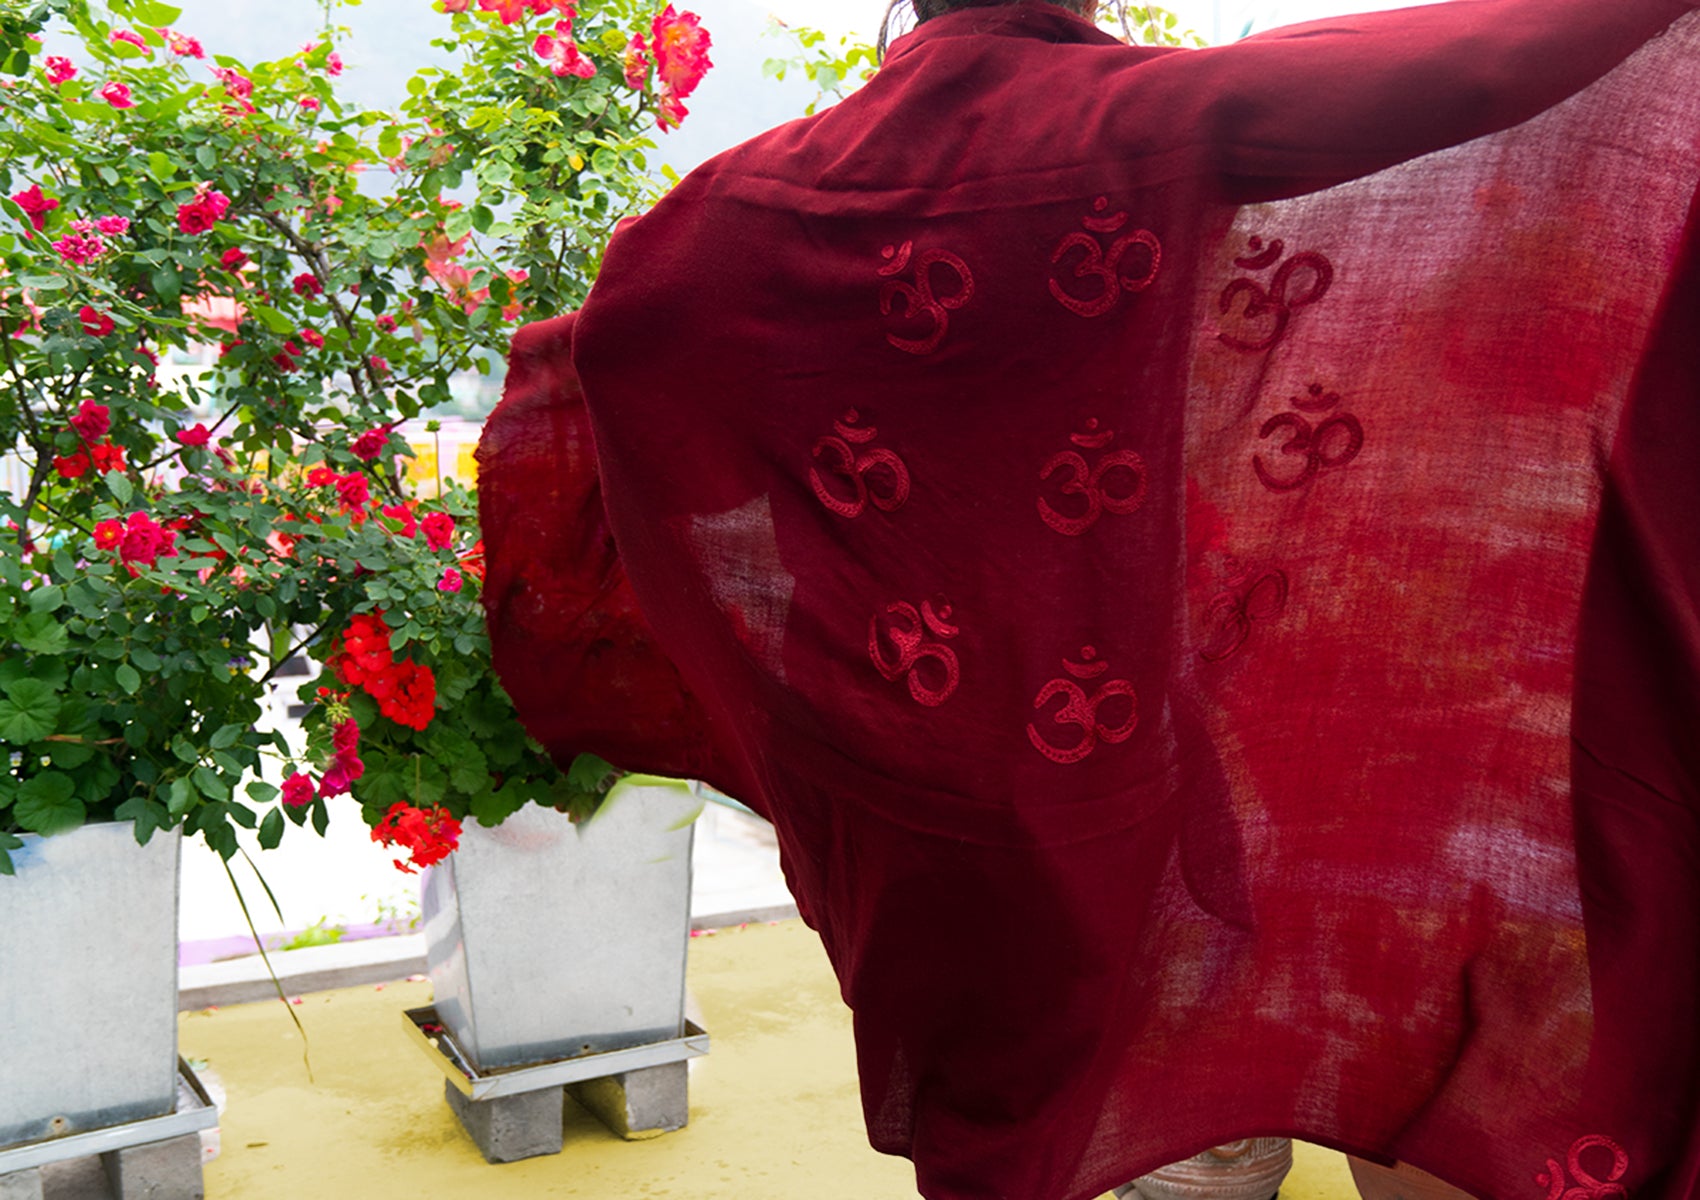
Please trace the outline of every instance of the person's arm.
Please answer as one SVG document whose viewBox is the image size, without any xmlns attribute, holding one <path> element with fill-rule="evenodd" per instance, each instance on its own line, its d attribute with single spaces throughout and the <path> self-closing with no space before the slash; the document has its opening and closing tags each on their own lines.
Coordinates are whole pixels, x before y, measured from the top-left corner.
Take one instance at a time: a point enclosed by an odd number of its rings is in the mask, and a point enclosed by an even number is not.
<svg viewBox="0 0 1700 1200">
<path fill-rule="evenodd" d="M 1141 68 L 1162 78 L 1147 78 L 1194 112 L 1174 127 L 1202 133 L 1211 168 L 1231 201 L 1246 202 L 1301 194 L 1367 174 L 1411 158 L 1514 126 L 1590 85 L 1692 8 L 1695 0 L 1452 0 L 1446 3 L 1319 21 L 1274 30 L 1230 45 L 1165 56 Z"/>
<path fill-rule="evenodd" d="M 486 561 L 483 596 L 495 668 L 528 730 L 565 769 L 576 753 L 592 752 L 629 771 L 709 780 L 729 787 L 703 709 L 656 642 L 627 581 L 605 516 L 590 422 L 570 351 L 574 314 L 526 326 L 515 334 L 503 400 L 487 422 L 477 450 L 479 509 Z"/>
</svg>

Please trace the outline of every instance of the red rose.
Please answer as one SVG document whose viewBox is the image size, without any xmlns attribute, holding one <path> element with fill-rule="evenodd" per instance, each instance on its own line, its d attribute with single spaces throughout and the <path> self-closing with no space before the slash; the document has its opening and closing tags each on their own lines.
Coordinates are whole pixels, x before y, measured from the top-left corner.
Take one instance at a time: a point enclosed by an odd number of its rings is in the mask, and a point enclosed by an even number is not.
<svg viewBox="0 0 1700 1200">
<path fill-rule="evenodd" d="M 434 511 L 425 515 L 421 522 L 427 544 L 433 550 L 447 549 L 451 544 L 455 527 L 454 519 L 448 513 Z"/>
<path fill-rule="evenodd" d="M 226 270 L 234 272 L 246 265 L 250 261 L 248 255 L 238 247 L 233 246 L 226 249 L 221 256 L 220 263 Z"/>
<path fill-rule="evenodd" d="M 125 467 L 125 452 L 122 446 L 110 443 L 89 446 L 89 456 L 96 471 L 102 474 L 112 471 L 123 471 Z"/>
<path fill-rule="evenodd" d="M 322 335 L 312 329 L 302 329 L 298 335 L 303 343 L 316 349 L 322 349 L 326 343 Z"/>
<path fill-rule="evenodd" d="M 303 272 L 292 279 L 292 287 L 296 294 L 317 296 L 322 294 L 323 288 L 316 276 L 308 272 Z"/>
<path fill-rule="evenodd" d="M 78 315 L 84 331 L 92 336 L 103 337 L 112 333 L 116 327 L 110 316 L 86 304 L 80 308 Z"/>
<path fill-rule="evenodd" d="M 79 407 L 78 413 L 70 419 L 69 423 L 84 441 L 92 443 L 105 436 L 110 428 L 110 409 L 106 406 L 85 399 Z"/>
<path fill-rule="evenodd" d="M 228 197 L 218 191 L 208 188 L 198 192 L 194 199 L 179 206 L 177 215 L 180 231 L 191 235 L 204 233 L 212 229 L 218 220 L 222 218 L 230 204 Z"/>
<path fill-rule="evenodd" d="M 187 448 L 193 448 L 198 449 L 206 447 L 210 438 L 210 431 L 201 423 L 197 423 L 193 428 L 176 430 L 173 435 L 174 439 Z"/>
<path fill-rule="evenodd" d="M 314 797 L 315 789 L 311 776 L 296 772 L 286 777 L 282 789 L 282 803 L 290 807 L 300 807 L 309 804 Z"/>
<path fill-rule="evenodd" d="M 336 488 L 342 504 L 348 509 L 363 509 L 368 504 L 370 497 L 368 482 L 365 476 L 357 471 L 346 475 L 339 476 L 336 482 Z"/>
<path fill-rule="evenodd" d="M 413 512 L 404 504 L 397 504 L 382 507 L 380 511 L 383 516 L 400 524 L 401 528 L 395 532 L 404 537 L 411 538 L 416 535 L 417 526 Z"/>
<path fill-rule="evenodd" d="M 69 456 L 56 456 L 53 461 L 54 469 L 63 479 L 78 479 L 89 471 L 91 462 L 88 454 L 81 450 Z"/>
</svg>

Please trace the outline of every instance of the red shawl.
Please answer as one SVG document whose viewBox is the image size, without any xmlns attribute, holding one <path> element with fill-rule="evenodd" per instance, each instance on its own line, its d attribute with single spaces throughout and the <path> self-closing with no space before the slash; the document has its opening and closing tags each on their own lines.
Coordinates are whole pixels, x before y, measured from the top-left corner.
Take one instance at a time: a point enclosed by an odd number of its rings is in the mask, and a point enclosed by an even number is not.
<svg viewBox="0 0 1700 1200">
<path fill-rule="evenodd" d="M 1207 51 L 1129 49 L 1047 4 L 960 10 L 901 39 L 868 87 L 820 117 L 787 125 L 711 161 L 616 236 L 583 313 L 523 329 L 480 455 L 489 606 L 499 668 L 531 730 L 558 755 L 594 750 L 625 767 L 703 777 L 772 816 L 799 907 L 821 934 L 853 1013 L 867 1126 L 875 1147 L 914 1158 L 921 1193 L 936 1200 L 1078 1200 L 1232 1137 L 1285 1134 L 1424 1168 L 1487 1200 L 1691 1200 L 1700 1193 L 1700 388 L 1700 23 L 1680 0 L 1463 0 L 1454 4 L 1302 26 Z"/>
</svg>

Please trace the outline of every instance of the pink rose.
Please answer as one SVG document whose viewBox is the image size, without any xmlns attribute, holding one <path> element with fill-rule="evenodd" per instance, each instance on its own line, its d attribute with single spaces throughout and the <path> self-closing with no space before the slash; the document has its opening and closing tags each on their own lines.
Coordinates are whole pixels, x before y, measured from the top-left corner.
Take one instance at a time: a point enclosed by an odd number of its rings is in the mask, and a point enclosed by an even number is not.
<svg viewBox="0 0 1700 1200">
<path fill-rule="evenodd" d="M 140 50 L 148 57 L 152 57 L 153 53 L 152 49 L 141 35 L 132 30 L 114 30 L 110 35 L 110 42 L 115 43 L 126 43 Z"/>
<path fill-rule="evenodd" d="M 446 567 L 436 589 L 446 593 L 457 593 L 462 590 L 463 580 L 460 571 L 453 567 Z"/>
<path fill-rule="evenodd" d="M 126 84 L 116 81 L 110 81 L 101 88 L 99 94 L 110 106 L 116 109 L 127 109 L 135 106 L 131 96 L 130 88 Z"/>
<path fill-rule="evenodd" d="M 67 58 L 60 56 L 47 56 L 44 63 L 44 71 L 48 82 L 56 86 L 70 80 L 77 74 L 77 67 Z"/>
<path fill-rule="evenodd" d="M 96 229 L 105 234 L 113 236 L 120 236 L 127 233 L 130 225 L 129 219 L 121 216 L 110 215 L 99 218 L 94 224 Z"/>
</svg>

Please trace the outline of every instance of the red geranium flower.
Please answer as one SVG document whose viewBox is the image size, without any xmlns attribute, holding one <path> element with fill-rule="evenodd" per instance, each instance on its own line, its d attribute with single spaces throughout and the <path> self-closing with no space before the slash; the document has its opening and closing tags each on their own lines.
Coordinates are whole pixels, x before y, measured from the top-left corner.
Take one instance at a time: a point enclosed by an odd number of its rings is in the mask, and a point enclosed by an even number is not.
<svg viewBox="0 0 1700 1200">
<path fill-rule="evenodd" d="M 412 874 L 417 868 L 429 866 L 441 861 L 458 846 L 462 824 L 441 806 L 420 809 L 403 802 L 395 802 L 372 830 L 371 839 L 386 846 L 403 846 L 409 853 L 409 862 L 394 859 L 397 869 Z"/>
</svg>

